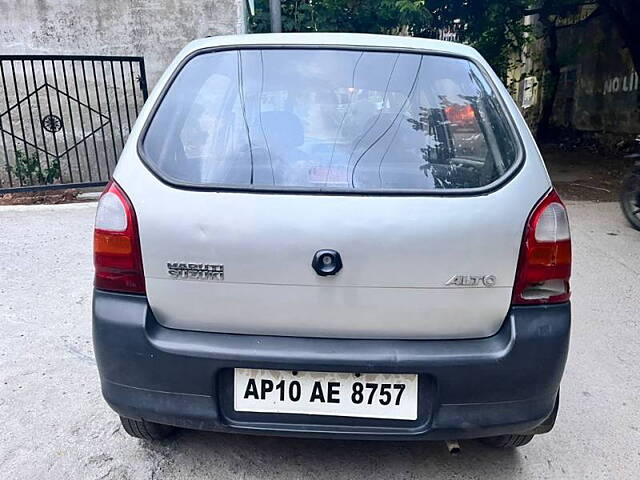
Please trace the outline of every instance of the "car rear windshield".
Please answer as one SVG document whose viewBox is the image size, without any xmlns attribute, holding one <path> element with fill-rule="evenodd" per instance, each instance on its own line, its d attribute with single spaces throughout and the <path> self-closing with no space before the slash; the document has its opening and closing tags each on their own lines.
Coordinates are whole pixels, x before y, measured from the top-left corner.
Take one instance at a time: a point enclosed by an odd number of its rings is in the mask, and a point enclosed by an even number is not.
<svg viewBox="0 0 640 480">
<path fill-rule="evenodd" d="M 479 188 L 493 183 L 507 172 L 519 156 L 519 147 L 495 92 L 481 71 L 468 59 L 438 55 L 371 51 L 279 48 L 218 51 L 198 54 L 186 63 L 177 75 L 155 111 L 142 141 L 143 156 L 148 165 L 165 180 L 193 186 L 246 189 L 338 191 L 342 192 L 433 191 Z"/>
</svg>

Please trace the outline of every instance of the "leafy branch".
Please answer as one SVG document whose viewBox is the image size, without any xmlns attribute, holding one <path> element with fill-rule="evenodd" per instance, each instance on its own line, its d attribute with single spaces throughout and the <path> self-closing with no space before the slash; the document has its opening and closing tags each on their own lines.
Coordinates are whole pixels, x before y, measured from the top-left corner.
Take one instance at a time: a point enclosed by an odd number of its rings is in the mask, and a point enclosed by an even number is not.
<svg viewBox="0 0 640 480">
<path fill-rule="evenodd" d="M 17 149 L 15 159 L 16 157 L 15 166 L 7 165 L 7 172 L 16 176 L 22 185 L 26 186 L 39 185 L 46 185 L 51 184 L 61 178 L 60 160 L 56 158 L 51 161 L 48 166 L 43 168 L 40 161 L 37 151 L 31 154 Z"/>
</svg>

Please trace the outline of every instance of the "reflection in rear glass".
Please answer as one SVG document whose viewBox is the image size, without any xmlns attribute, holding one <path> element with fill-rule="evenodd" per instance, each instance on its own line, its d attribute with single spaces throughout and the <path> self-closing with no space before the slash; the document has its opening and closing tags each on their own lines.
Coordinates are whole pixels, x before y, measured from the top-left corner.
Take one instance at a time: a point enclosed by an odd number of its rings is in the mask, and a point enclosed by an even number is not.
<svg viewBox="0 0 640 480">
<path fill-rule="evenodd" d="M 403 53 L 341 50 L 269 49 L 250 49 L 200 54 L 188 62 L 175 79 L 153 117 L 143 143 L 145 160 L 167 180 L 196 185 L 251 188 L 357 191 L 463 189 L 482 187 L 500 178 L 516 160 L 519 149 L 494 93 L 482 74 L 471 62 L 460 58 Z"/>
</svg>

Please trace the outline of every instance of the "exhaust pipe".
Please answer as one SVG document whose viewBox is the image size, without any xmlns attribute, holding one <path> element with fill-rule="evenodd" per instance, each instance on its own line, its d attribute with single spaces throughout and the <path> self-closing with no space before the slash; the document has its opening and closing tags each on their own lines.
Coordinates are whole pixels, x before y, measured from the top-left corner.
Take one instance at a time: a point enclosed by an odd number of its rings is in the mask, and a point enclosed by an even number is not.
<svg viewBox="0 0 640 480">
<path fill-rule="evenodd" d="M 454 456 L 460 454 L 461 452 L 461 448 L 457 440 L 446 440 L 445 442 L 448 450 L 450 454 Z"/>
</svg>

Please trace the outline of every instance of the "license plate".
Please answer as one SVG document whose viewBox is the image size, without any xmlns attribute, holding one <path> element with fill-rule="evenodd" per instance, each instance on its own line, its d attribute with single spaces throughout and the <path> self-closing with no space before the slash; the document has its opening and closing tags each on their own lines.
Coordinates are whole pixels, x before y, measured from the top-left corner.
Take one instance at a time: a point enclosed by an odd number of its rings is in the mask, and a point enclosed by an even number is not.
<svg viewBox="0 0 640 480">
<path fill-rule="evenodd" d="M 370 374 L 313 372 L 303 371 L 295 372 L 289 371 L 246 369 L 234 369 L 234 407 L 235 411 L 270 413 L 279 413 L 393 419 L 408 420 L 417 420 L 417 403 L 418 381 L 416 374 Z"/>
</svg>

